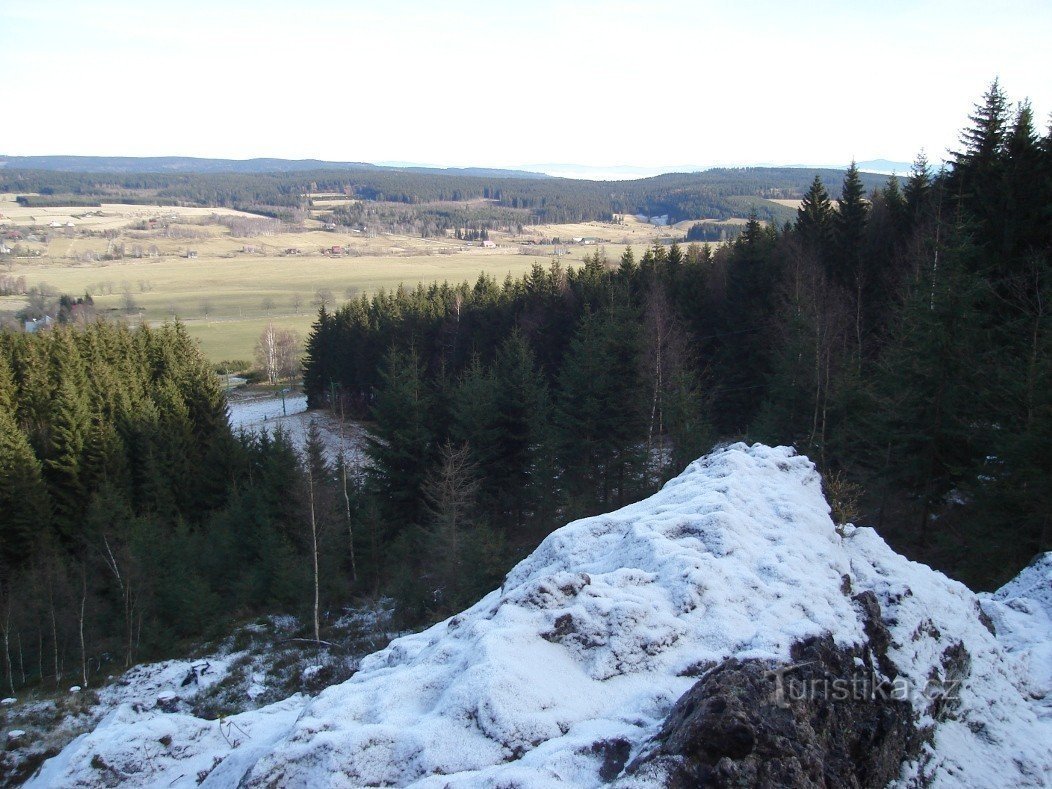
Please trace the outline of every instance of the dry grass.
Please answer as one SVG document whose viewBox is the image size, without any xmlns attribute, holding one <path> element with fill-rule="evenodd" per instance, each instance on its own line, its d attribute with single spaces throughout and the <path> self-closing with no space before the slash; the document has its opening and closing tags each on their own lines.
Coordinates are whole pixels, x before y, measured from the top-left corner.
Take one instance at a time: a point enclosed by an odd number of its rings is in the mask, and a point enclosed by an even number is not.
<svg viewBox="0 0 1052 789">
<path fill-rule="evenodd" d="M 185 322 L 210 359 L 250 358 L 256 338 L 268 320 L 306 333 L 316 313 L 315 296 L 320 289 L 330 291 L 338 304 L 352 295 L 419 283 L 473 281 L 483 271 L 501 280 L 509 273 L 517 277 L 538 262 L 546 266 L 553 247 L 522 245 L 523 240 L 560 237 L 563 264 L 571 267 L 600 248 L 615 263 L 628 243 L 639 253 L 657 240 L 682 236 L 693 222 L 682 222 L 672 227 L 657 227 L 627 216 L 622 224 L 596 222 L 528 227 L 522 236 L 493 232 L 496 249 L 486 249 L 450 238 L 426 239 L 413 236 L 357 234 L 345 228 L 330 233 L 318 220 L 307 219 L 299 229 L 274 223 L 275 231 L 249 237 L 234 237 L 227 227 L 216 222 L 216 215 L 261 221 L 257 215 L 225 209 L 106 204 L 99 208 L 25 208 L 16 204 L 14 195 L 0 195 L 0 225 L 29 226 L 47 238 L 37 242 L 16 242 L 41 256 L 8 261 L 7 273 L 26 277 L 29 286 L 45 283 L 61 293 L 91 293 L 100 312 L 159 322 L 176 317 Z M 21 298 L 1 297 L 0 316 L 12 315 L 25 305 Z M 147 256 L 85 262 L 109 256 L 122 244 L 126 256 L 138 251 Z M 600 238 L 600 247 L 570 244 L 572 237 Z M 137 229 L 147 219 L 159 219 L 167 228 Z M 338 257 L 322 252 L 341 245 L 349 253 Z M 69 222 L 75 227 L 49 228 L 50 222 Z M 333 194 L 333 202 L 347 199 Z M 197 258 L 185 257 L 193 249 Z"/>
<path fill-rule="evenodd" d="M 212 359 L 250 358 L 256 337 L 268 320 L 303 331 L 309 326 L 315 312 L 313 301 L 317 290 L 330 290 L 338 302 L 345 301 L 348 293 L 373 293 L 381 287 L 391 289 L 402 283 L 412 286 L 419 282 L 474 280 L 482 270 L 500 279 L 526 271 L 537 259 L 499 249 L 446 255 L 340 257 L 239 255 L 231 258 L 201 257 L 194 259 L 163 257 L 72 265 L 67 261 L 42 259 L 39 263 L 15 263 L 9 273 L 26 277 L 30 285 L 46 283 L 60 292 L 75 294 L 91 292 L 99 311 L 122 315 L 127 291 L 137 309 L 131 314 L 156 323 L 176 316 L 186 322 L 192 334 L 201 339 L 204 352 Z M 12 314 L 25 304 L 20 298 L 0 297 L 0 313 Z"/>
</svg>

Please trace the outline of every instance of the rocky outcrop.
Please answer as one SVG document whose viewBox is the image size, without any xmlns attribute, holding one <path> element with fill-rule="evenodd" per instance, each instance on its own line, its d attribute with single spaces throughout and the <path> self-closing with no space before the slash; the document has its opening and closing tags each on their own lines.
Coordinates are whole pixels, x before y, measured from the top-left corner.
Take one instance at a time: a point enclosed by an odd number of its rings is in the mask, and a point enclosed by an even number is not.
<svg viewBox="0 0 1052 789">
<path fill-rule="evenodd" d="M 856 598 L 866 616 L 865 628 L 870 637 L 866 648 L 839 648 L 830 636 L 812 637 L 792 646 L 790 664 L 773 664 L 767 661 L 731 659 L 712 669 L 676 702 L 657 737 L 628 768 L 628 775 L 652 784 L 674 787 L 883 787 L 898 777 L 903 764 L 919 756 L 923 734 L 917 730 L 912 702 L 903 692 L 887 650 L 891 640 L 872 592 Z"/>
<path fill-rule="evenodd" d="M 94 757 L 151 786 L 193 788 L 204 770 L 203 787 L 413 786 L 419 789 L 458 787 L 744 786 L 1052 786 L 1052 729 L 1037 702 L 1044 686 L 1025 679 L 1045 653 L 1021 636 L 1045 613 L 1023 599 L 988 600 L 987 612 L 999 633 L 1019 633 L 1018 651 L 1010 654 L 984 621 L 977 596 L 962 585 L 891 550 L 872 529 L 833 526 L 815 466 L 789 449 L 735 444 L 701 459 L 648 500 L 557 529 L 492 592 L 466 611 L 363 659 L 357 674 L 298 707 L 274 705 L 219 722 L 157 710 L 123 709 L 44 766 L 36 785 L 98 785 Z M 170 736 L 171 747 L 157 748 L 161 736 Z"/>
</svg>

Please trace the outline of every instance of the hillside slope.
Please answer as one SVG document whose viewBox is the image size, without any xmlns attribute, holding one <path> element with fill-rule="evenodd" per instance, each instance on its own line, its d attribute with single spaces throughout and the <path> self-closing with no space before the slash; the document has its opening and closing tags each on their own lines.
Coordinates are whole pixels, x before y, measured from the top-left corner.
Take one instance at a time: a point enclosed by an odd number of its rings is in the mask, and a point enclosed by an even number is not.
<svg viewBox="0 0 1052 789">
<path fill-rule="evenodd" d="M 574 522 L 553 533 L 492 592 L 467 611 L 366 658 L 350 681 L 328 688 L 293 716 L 294 699 L 217 723 L 155 710 L 122 709 L 46 764 L 31 785 L 94 786 L 117 782 L 155 786 L 493 786 L 594 786 L 611 781 L 639 787 L 705 779 L 717 784 L 769 777 L 772 767 L 818 786 L 825 783 L 980 786 L 1041 786 L 1052 780 L 1052 725 L 1033 695 L 1032 664 L 999 644 L 976 596 L 960 584 L 896 554 L 870 529 L 834 528 L 814 465 L 787 449 L 735 444 L 695 462 L 653 497 L 615 512 Z M 792 663 L 863 680 L 865 698 L 853 698 L 846 718 L 829 697 L 781 698 L 771 669 Z M 806 748 L 767 729 L 799 726 L 806 716 Z M 848 721 L 846 733 L 815 723 L 819 718 Z M 747 710 L 741 681 L 762 692 Z"/>
</svg>

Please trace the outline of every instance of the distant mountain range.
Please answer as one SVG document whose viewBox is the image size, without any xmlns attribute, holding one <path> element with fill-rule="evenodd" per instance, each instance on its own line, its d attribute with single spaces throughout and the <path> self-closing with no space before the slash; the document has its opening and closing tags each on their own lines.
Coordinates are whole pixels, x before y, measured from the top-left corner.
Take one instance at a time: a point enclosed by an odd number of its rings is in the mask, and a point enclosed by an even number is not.
<svg viewBox="0 0 1052 789">
<path fill-rule="evenodd" d="M 848 163 L 836 164 L 781 164 L 768 162 L 760 164 L 750 163 L 743 163 L 739 165 L 713 165 L 687 164 L 651 167 L 624 165 L 598 166 L 554 163 L 526 164 L 525 168 L 552 176 L 577 179 L 596 180 L 622 180 L 646 178 L 669 173 L 691 173 L 709 170 L 739 167 L 749 167 L 846 170 Z M 855 162 L 860 171 L 872 173 L 905 175 L 911 168 L 911 163 L 880 159 Z"/>
<path fill-rule="evenodd" d="M 414 165 L 381 165 L 363 162 L 342 162 L 311 159 L 298 159 L 260 158 L 241 160 L 170 156 L 166 157 L 122 157 L 54 155 L 38 156 L 0 156 L 0 168 L 44 170 L 83 173 L 240 173 L 249 174 L 344 170 L 369 171 L 395 170 L 405 172 L 432 173 L 485 177 L 544 178 L 550 177 L 542 173 L 519 170 L 488 168 L 445 168 Z"/>
<path fill-rule="evenodd" d="M 81 173 L 291 173 L 328 170 L 375 171 L 395 171 L 428 174 L 441 173 L 452 175 L 501 178 L 532 178 L 541 179 L 555 177 L 590 180 L 632 180 L 670 173 L 692 173 L 714 169 L 715 165 L 680 165 L 653 167 L 626 165 L 597 166 L 562 163 L 532 164 L 514 168 L 444 167 L 406 162 L 347 162 L 307 159 L 258 158 L 241 160 L 173 156 L 159 157 L 123 157 L 55 155 L 37 156 L 0 156 L 0 168 L 44 170 Z M 884 174 L 907 174 L 911 163 L 880 159 L 856 162 L 859 169 L 865 172 Z M 772 167 L 806 169 L 846 169 L 847 164 L 831 165 L 806 165 L 743 164 L 742 167 Z"/>
</svg>

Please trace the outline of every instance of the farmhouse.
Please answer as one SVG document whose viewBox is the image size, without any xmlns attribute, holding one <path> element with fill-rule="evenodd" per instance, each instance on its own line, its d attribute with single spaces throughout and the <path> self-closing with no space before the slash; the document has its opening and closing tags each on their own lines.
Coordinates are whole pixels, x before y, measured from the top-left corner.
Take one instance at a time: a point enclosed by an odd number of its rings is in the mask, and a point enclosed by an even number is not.
<svg viewBox="0 0 1052 789">
<path fill-rule="evenodd" d="M 39 319 L 29 319 L 25 321 L 24 328 L 26 333 L 35 333 L 40 330 L 48 328 L 53 324 L 53 319 L 49 316 L 46 315 Z"/>
</svg>

